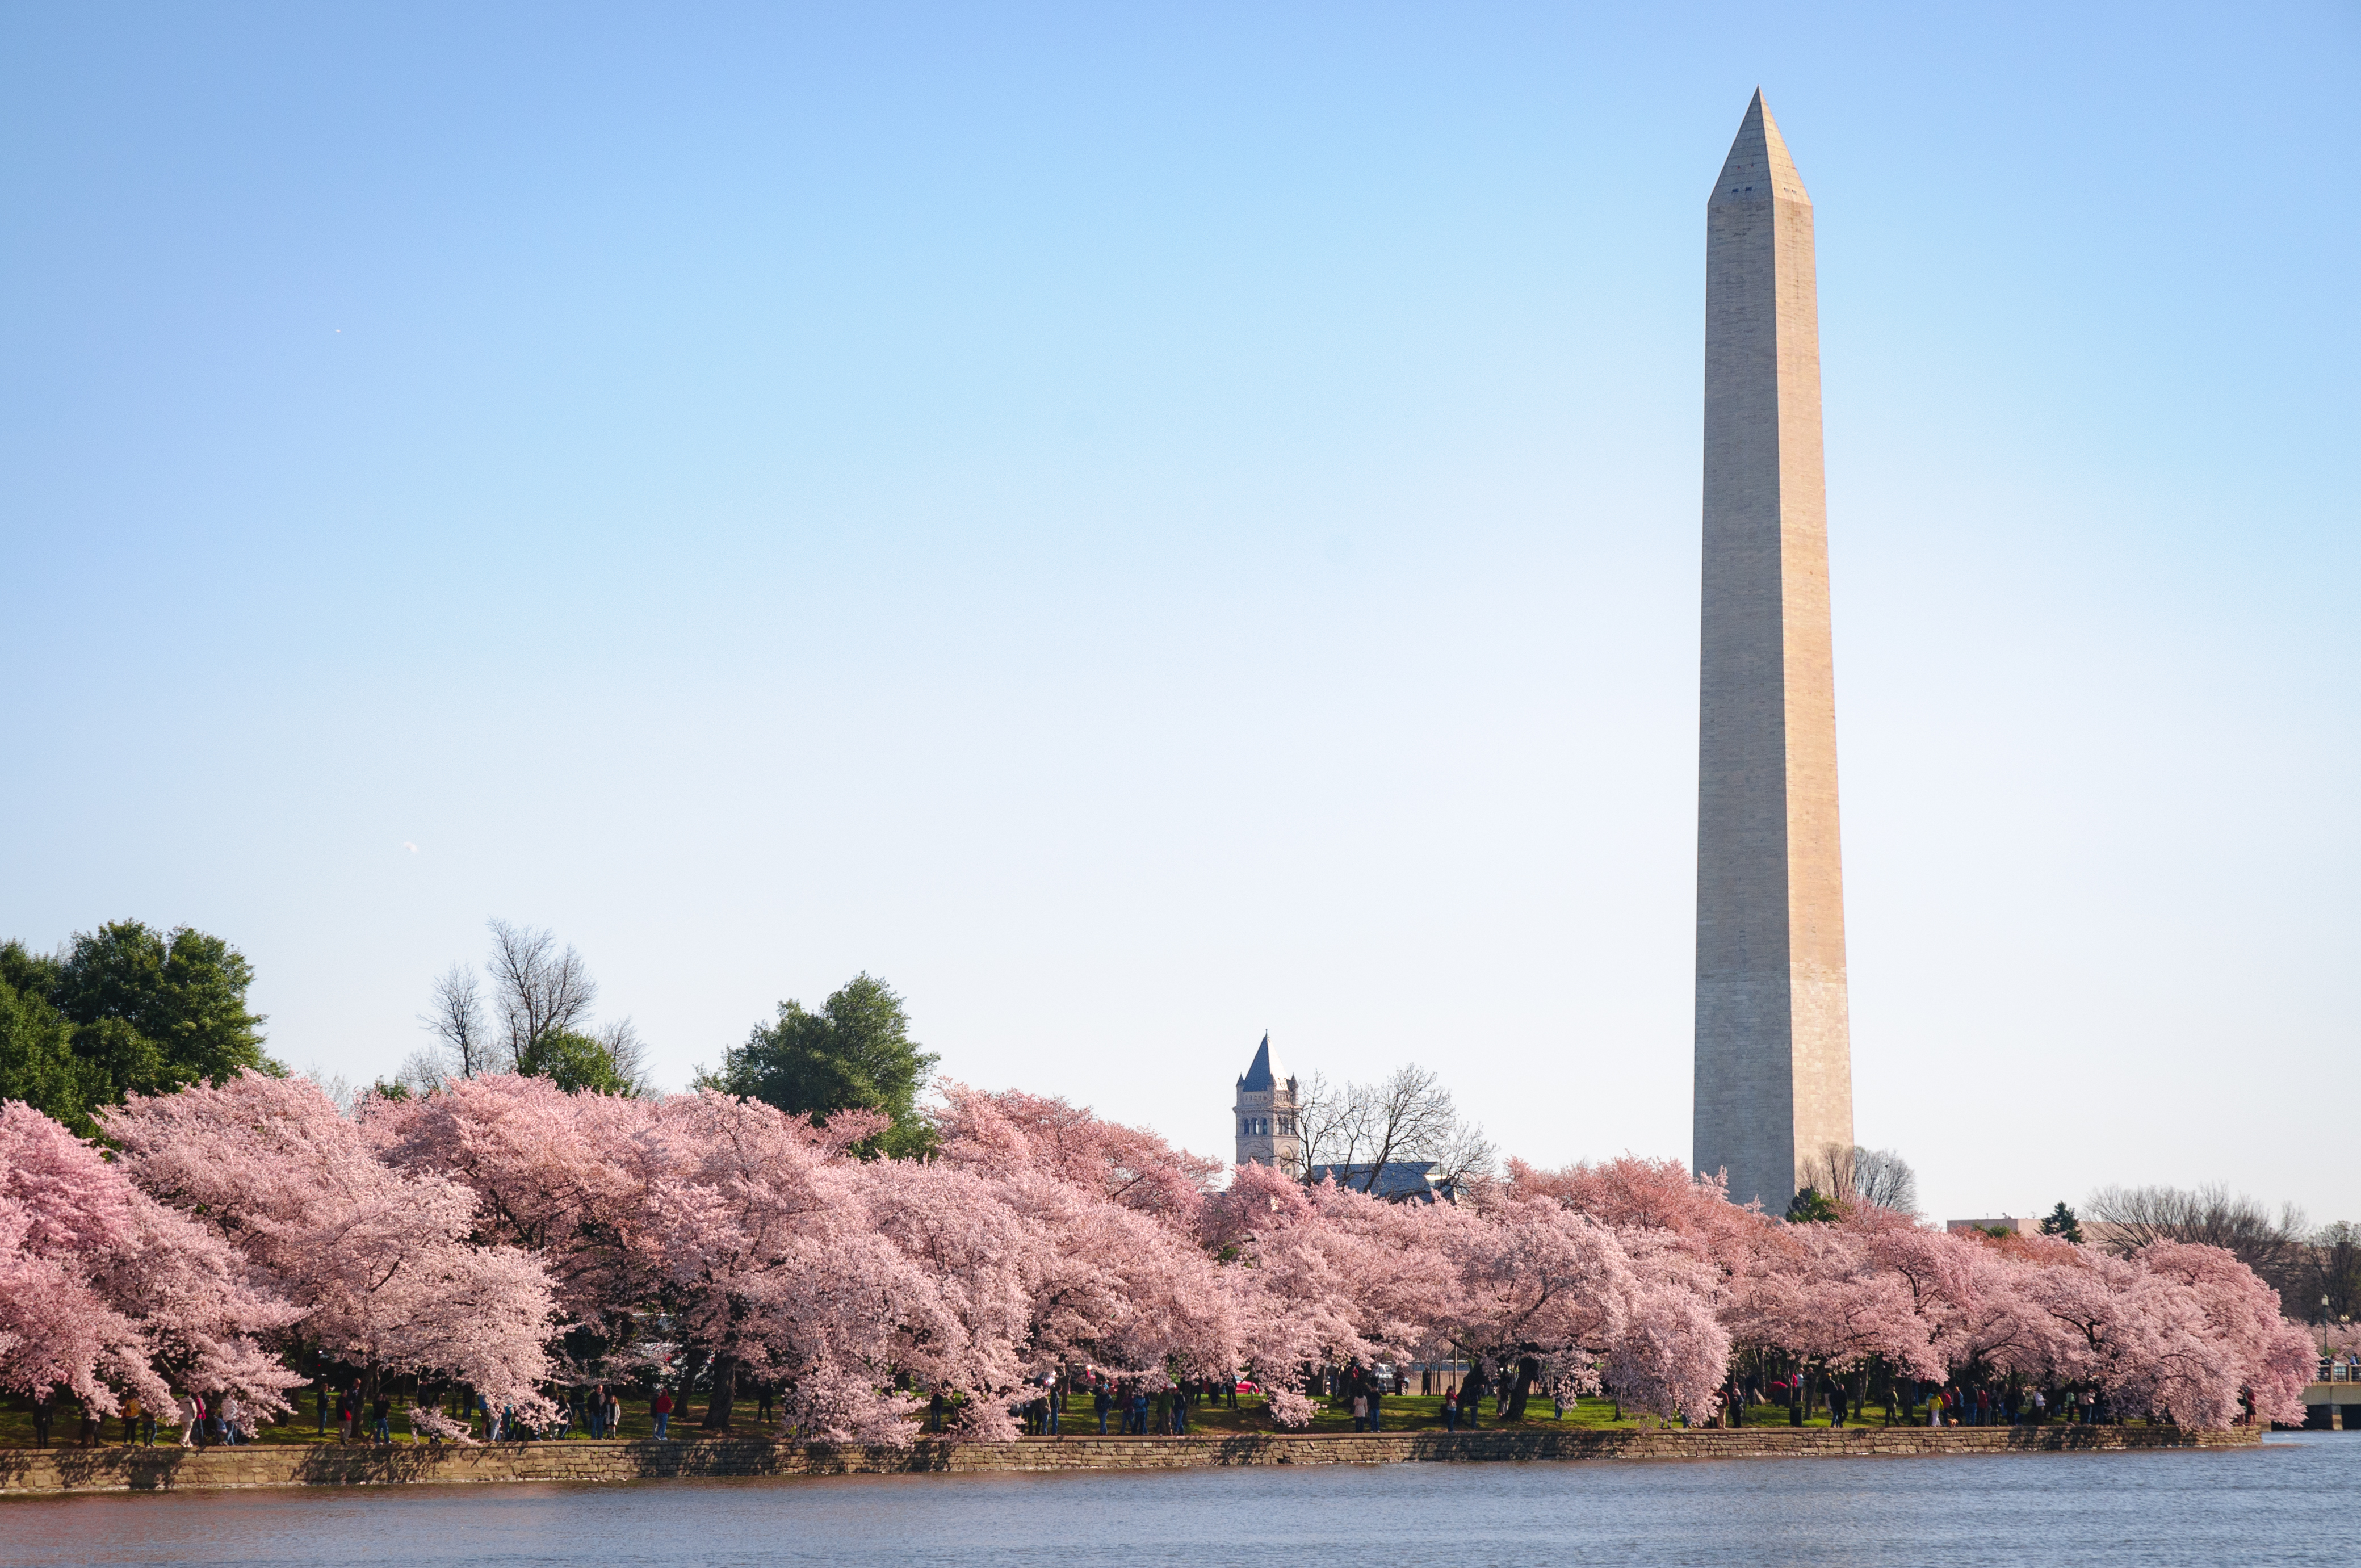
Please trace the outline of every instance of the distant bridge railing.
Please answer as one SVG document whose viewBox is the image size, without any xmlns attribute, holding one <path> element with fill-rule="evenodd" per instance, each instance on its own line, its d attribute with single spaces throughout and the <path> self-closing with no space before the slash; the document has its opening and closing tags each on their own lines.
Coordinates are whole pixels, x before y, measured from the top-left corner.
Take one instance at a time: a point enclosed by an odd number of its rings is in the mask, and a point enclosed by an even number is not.
<svg viewBox="0 0 2361 1568">
<path fill-rule="evenodd" d="M 2321 1383 L 2361 1382 L 2361 1366 L 2357 1366 L 2351 1358 L 2336 1357 L 2323 1357 L 2320 1362 L 2316 1382 Z"/>
</svg>

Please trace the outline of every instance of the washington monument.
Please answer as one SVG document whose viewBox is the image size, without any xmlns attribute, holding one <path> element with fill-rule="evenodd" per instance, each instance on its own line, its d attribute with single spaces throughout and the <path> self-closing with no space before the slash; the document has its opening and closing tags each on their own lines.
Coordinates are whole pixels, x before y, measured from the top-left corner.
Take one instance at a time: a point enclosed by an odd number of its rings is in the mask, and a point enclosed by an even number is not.
<svg viewBox="0 0 2361 1568">
<path fill-rule="evenodd" d="M 1798 1163 L 1854 1141 L 1840 861 L 1812 204 L 1760 92 L 1756 92 L 1708 203 L 1703 521 L 1703 589 L 1693 1163 L 1704 1174 L 1728 1169 L 1730 1199 L 1783 1212 L 1796 1189 Z"/>
</svg>

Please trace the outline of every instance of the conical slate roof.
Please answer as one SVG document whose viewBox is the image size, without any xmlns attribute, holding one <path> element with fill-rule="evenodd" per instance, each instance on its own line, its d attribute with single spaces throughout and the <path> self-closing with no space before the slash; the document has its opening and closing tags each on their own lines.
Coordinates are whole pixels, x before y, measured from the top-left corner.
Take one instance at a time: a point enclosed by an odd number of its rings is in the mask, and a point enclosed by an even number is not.
<svg viewBox="0 0 2361 1568">
<path fill-rule="evenodd" d="M 1713 203 L 1767 202 L 1775 197 L 1809 205 L 1809 198 L 1759 87 L 1751 102 L 1709 201 Z"/>
<path fill-rule="evenodd" d="M 1238 1080 L 1239 1090 L 1250 1091 L 1272 1091 L 1278 1081 L 1285 1078 L 1284 1069 L 1275 1063 L 1271 1054 L 1268 1032 L 1266 1032 L 1246 1074 Z"/>
</svg>

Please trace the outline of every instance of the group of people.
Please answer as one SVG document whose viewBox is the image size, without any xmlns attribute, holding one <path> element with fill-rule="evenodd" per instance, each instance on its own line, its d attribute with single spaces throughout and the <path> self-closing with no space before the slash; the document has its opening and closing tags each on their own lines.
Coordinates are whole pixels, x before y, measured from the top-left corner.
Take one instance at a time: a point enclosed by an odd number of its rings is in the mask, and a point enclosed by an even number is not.
<svg viewBox="0 0 2361 1568">
<path fill-rule="evenodd" d="M 236 1445 L 253 1442 L 254 1432 L 243 1406 L 233 1393 L 213 1401 L 192 1390 L 177 1398 L 175 1413 L 181 1430 L 179 1446 L 200 1449 L 218 1445 Z M 156 1419 L 135 1393 L 124 1396 L 119 1411 L 122 1446 L 153 1446 L 156 1435 Z M 49 1447 L 57 1413 L 51 1392 L 45 1390 L 34 1397 L 31 1411 L 35 1447 Z M 82 1407 L 79 1443 L 85 1448 L 105 1443 L 104 1419 L 86 1406 Z"/>
<path fill-rule="evenodd" d="M 1929 1385 L 1901 1377 L 1883 1386 L 1885 1423 L 1894 1425 L 1897 1404 L 1902 1424 L 1913 1424 L 1923 1403 L 1926 1424 L 1931 1427 L 2044 1424 L 2054 1419 L 2090 1425 L 2107 1420 L 2103 1398 L 2089 1388 L 2060 1391 L 2053 1402 L 2048 1390 L 1984 1383 Z M 1745 1406 L 1756 1402 L 1787 1405 L 1790 1423 L 1802 1424 L 1806 1409 L 1824 1402 L 1832 1426 L 1845 1427 L 1849 1418 L 1859 1422 L 1870 1400 L 1850 1404 L 1842 1379 L 1828 1378 L 1817 1395 L 1810 1391 L 1810 1380 L 1796 1373 L 1762 1382 L 1735 1381 L 1727 1388 L 1733 1424 L 1742 1424 Z"/>
<path fill-rule="evenodd" d="M 391 1399 L 382 1394 L 365 1402 L 358 1386 L 337 1387 L 324 1380 L 316 1394 L 318 1430 L 324 1436 L 333 1408 L 340 1442 L 362 1441 L 383 1444 L 390 1442 Z"/>
<path fill-rule="evenodd" d="M 1929 1426 L 2046 1424 L 2054 1413 L 2048 1391 L 2037 1387 L 2027 1391 L 1979 1385 L 1971 1388 L 1947 1387 L 1935 1391 L 1928 1398 Z M 2095 1391 L 2088 1389 L 2062 1391 L 2056 1402 L 2054 1414 L 2071 1423 L 2096 1424 L 2104 1419 L 2103 1402 Z"/>
<path fill-rule="evenodd" d="M 1109 1414 L 1119 1417 L 1119 1433 L 1125 1435 L 1187 1435 L 1191 1409 L 1219 1404 L 1226 1397 L 1228 1409 L 1236 1409 L 1236 1379 L 1193 1377 L 1165 1383 L 1151 1393 L 1143 1381 L 1118 1381 L 1104 1372 L 1084 1373 L 1082 1386 L 1089 1392 L 1100 1433 L 1107 1433 Z"/>
<path fill-rule="evenodd" d="M 1186 1435 L 1190 1398 L 1181 1386 L 1166 1385 L 1151 1397 L 1143 1384 L 1122 1384 L 1093 1375 L 1091 1385 L 1093 1406 L 1101 1434 L 1107 1431 L 1107 1420 L 1111 1410 L 1118 1415 L 1121 1435 Z"/>
<path fill-rule="evenodd" d="M 1399 1389 L 1399 1380 L 1356 1362 L 1331 1379 L 1331 1398 L 1348 1398 L 1356 1432 L 1376 1432 L 1382 1430 L 1382 1398 L 1390 1387 Z"/>
</svg>

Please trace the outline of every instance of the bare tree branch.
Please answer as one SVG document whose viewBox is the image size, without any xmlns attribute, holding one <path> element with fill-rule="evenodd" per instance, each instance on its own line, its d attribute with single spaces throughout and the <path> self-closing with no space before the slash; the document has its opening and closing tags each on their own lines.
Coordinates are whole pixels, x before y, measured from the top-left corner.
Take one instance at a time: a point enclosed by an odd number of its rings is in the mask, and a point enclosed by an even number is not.
<svg viewBox="0 0 2361 1568">
<path fill-rule="evenodd" d="M 2085 1202 L 2086 1225 L 2101 1246 L 2125 1257 L 2158 1240 L 2213 1245 L 2232 1253 L 2291 1301 L 2290 1290 L 2301 1288 L 2301 1266 L 2308 1229 L 2303 1212 L 2290 1203 L 2275 1217 L 2261 1202 L 2215 1183 L 2188 1190 L 2163 1186 L 2099 1189 Z"/>
<path fill-rule="evenodd" d="M 584 1019 L 596 997 L 596 986 L 577 951 L 569 945 L 560 953 L 552 931 L 516 926 L 497 918 L 487 922 L 495 938 L 489 966 L 497 1009 L 507 1036 L 506 1048 L 511 1061 L 553 1032 L 573 1030 Z"/>
<path fill-rule="evenodd" d="M 1303 1139 L 1305 1168 L 1333 1167 L 1340 1182 L 1371 1193 L 1378 1190 L 1388 1164 L 1433 1162 L 1438 1181 L 1490 1170 L 1496 1152 L 1478 1129 L 1461 1123 L 1450 1092 L 1433 1070 L 1408 1063 L 1380 1082 L 1333 1084 L 1315 1072 L 1299 1094 L 1297 1126 Z"/>
<path fill-rule="evenodd" d="M 471 967 L 456 964 L 434 982 L 432 1012 L 422 1015 L 422 1022 L 440 1040 L 444 1057 L 437 1078 L 447 1072 L 469 1078 L 507 1067 L 500 1043 L 494 1038 L 484 1018 L 478 979 Z"/>
<path fill-rule="evenodd" d="M 1498 1160 L 1498 1147 L 1485 1136 L 1480 1124 L 1459 1124 L 1449 1139 L 1440 1146 L 1433 1157 L 1436 1166 L 1430 1177 L 1436 1185 L 1458 1185 L 1471 1179 L 1493 1175 Z"/>
<path fill-rule="evenodd" d="M 637 1034 L 631 1020 L 628 1016 L 598 1030 L 594 1036 L 606 1051 L 617 1076 L 628 1085 L 631 1095 L 644 1097 L 652 1093 L 653 1086 L 648 1070 L 646 1044 Z"/>
<path fill-rule="evenodd" d="M 1895 1151 L 1854 1147 L 1854 1196 L 1861 1201 L 1906 1215 L 1919 1212 L 1915 1173 L 1906 1161 Z"/>
<path fill-rule="evenodd" d="M 1297 1100 L 1296 1124 L 1301 1142 L 1306 1170 L 1319 1165 L 1350 1165 L 1358 1144 L 1359 1108 L 1351 1085 L 1333 1085 L 1317 1070 L 1301 1082 Z"/>
<path fill-rule="evenodd" d="M 446 1052 L 441 1048 L 421 1048 L 405 1058 L 392 1081 L 414 1096 L 422 1096 L 439 1089 L 450 1074 Z"/>
<path fill-rule="evenodd" d="M 1906 1214 L 1916 1214 L 1917 1203 L 1915 1174 L 1906 1161 L 1896 1152 L 1831 1143 L 1798 1163 L 1798 1188 L 1807 1187 L 1832 1200 L 1861 1201 Z"/>
</svg>

